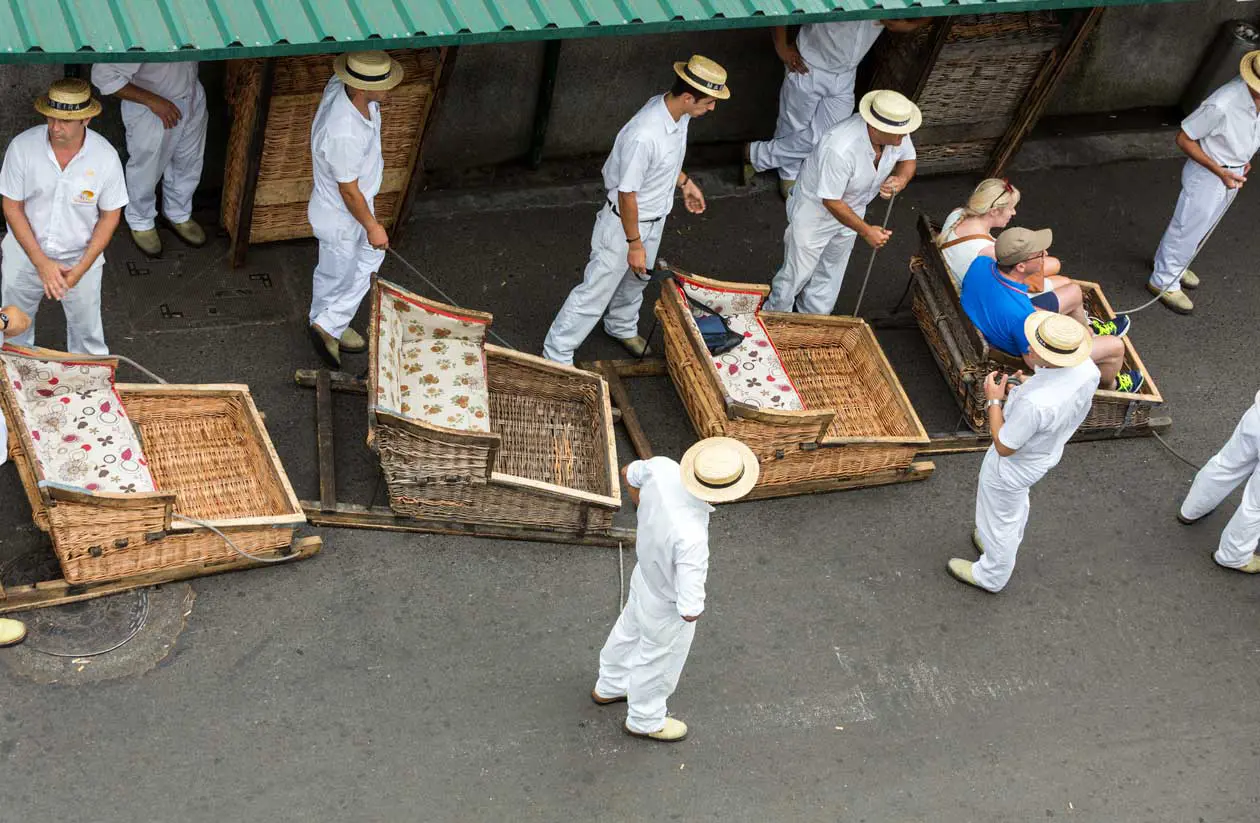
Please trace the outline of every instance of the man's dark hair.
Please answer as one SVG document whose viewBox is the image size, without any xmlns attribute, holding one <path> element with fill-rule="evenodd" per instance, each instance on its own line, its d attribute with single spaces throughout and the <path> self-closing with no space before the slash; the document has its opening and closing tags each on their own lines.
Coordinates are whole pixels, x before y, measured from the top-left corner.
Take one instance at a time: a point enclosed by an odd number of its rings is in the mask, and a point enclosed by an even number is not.
<svg viewBox="0 0 1260 823">
<path fill-rule="evenodd" d="M 670 90 L 670 94 L 675 97 L 680 97 L 684 94 L 691 95 L 698 103 L 710 98 L 712 96 L 705 94 L 695 87 L 681 78 L 677 78 Z"/>
</svg>

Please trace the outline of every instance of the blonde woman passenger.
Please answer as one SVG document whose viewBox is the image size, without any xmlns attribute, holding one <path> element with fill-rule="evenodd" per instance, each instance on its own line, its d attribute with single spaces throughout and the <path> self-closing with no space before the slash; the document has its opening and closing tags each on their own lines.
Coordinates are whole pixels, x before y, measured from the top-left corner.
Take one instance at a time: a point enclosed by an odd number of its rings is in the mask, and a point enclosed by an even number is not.
<svg viewBox="0 0 1260 823">
<path fill-rule="evenodd" d="M 1021 193 L 1005 179 L 988 178 L 982 181 L 975 188 L 964 206 L 954 209 L 948 216 L 938 237 L 937 243 L 956 286 L 960 288 L 969 267 L 978 256 L 995 257 L 993 230 L 1006 227 L 1015 216 Z M 1029 283 L 1030 292 L 1037 293 L 1045 291 L 1047 278 L 1051 283 L 1050 290 L 1070 284 L 1069 279 L 1058 276 L 1062 266 L 1058 258 L 1048 257 L 1045 261 L 1045 272 Z"/>
</svg>

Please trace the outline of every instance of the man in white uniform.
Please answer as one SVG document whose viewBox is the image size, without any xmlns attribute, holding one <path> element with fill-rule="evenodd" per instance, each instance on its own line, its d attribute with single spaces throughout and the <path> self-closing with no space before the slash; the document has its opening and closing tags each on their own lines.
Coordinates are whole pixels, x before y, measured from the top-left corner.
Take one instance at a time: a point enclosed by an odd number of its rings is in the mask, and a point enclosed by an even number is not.
<svg viewBox="0 0 1260 823">
<path fill-rule="evenodd" d="M 1035 374 L 1017 386 L 995 370 L 985 380 L 989 429 L 993 441 L 984 458 L 978 481 L 973 542 L 982 555 L 976 563 L 955 557 L 948 562 L 948 572 L 958 580 L 991 592 L 998 592 L 1006 585 L 1013 571 L 1029 512 L 1029 489 L 1059 462 L 1065 444 L 1088 414 L 1101 375 L 1090 357 L 1092 339 L 1082 324 L 1063 314 L 1039 311 L 1028 317 L 1024 329 L 1031 348 L 1025 359 L 1035 366 Z"/>
<path fill-rule="evenodd" d="M 30 327 L 12 341 L 21 346 L 34 346 L 36 316 L 44 296 L 62 303 L 67 319 L 67 352 L 108 355 L 102 324 L 100 296 L 104 254 L 128 201 L 122 166 L 116 151 L 104 138 L 86 127 L 101 108 L 86 80 L 64 79 L 51 84 L 48 94 L 36 100 L 35 109 L 46 117 L 47 123 L 24 131 L 9 143 L 0 172 L 0 189 L 8 232 L 0 246 L 1 303 L 15 305 L 32 318 Z"/>
<path fill-rule="evenodd" d="M 1173 216 L 1161 240 L 1147 287 L 1154 295 L 1162 293 L 1161 302 L 1177 313 L 1190 314 L 1194 304 L 1181 289 L 1198 287 L 1199 278 L 1187 268 L 1206 236 L 1238 194 L 1251 168 L 1251 159 L 1260 147 L 1260 51 L 1251 51 L 1242 58 L 1239 76 L 1216 90 L 1181 124 L 1176 144 L 1188 157 L 1182 172 L 1182 187 Z"/>
<path fill-rule="evenodd" d="M 809 24 L 801 26 L 794 45 L 788 42 L 787 27 L 774 27 L 773 34 L 776 53 L 785 65 L 785 77 L 781 87 L 778 118 L 773 140 L 749 143 L 744 150 L 744 184 L 756 173 L 778 168 L 781 193 L 785 198 L 797 179 L 803 161 L 827 132 L 854 113 L 856 72 L 859 64 L 883 31 L 910 32 L 927 23 L 928 18 L 901 20 L 867 20 Z"/>
<path fill-rule="evenodd" d="M 121 100 L 121 113 L 125 128 L 128 155 L 126 181 L 129 199 L 124 215 L 137 247 L 148 256 L 159 256 L 163 248 L 156 227 L 157 207 L 156 186 L 162 180 L 163 214 L 175 232 L 188 246 L 199 247 L 205 244 L 206 234 L 192 218 L 192 200 L 201 176 L 207 126 L 205 92 L 198 78 L 198 62 L 160 62 L 156 63 L 96 63 L 91 70 L 92 82 L 103 95 L 113 95 Z"/>
<path fill-rule="evenodd" d="M 1214 559 L 1219 566 L 1247 573 L 1260 573 L 1260 560 L 1255 553 L 1260 533 L 1260 392 L 1253 404 L 1244 415 L 1224 447 L 1198 472 L 1178 514 L 1178 519 L 1188 526 L 1210 513 L 1241 483 L 1246 481 L 1240 503 L 1221 535 Z"/>
<path fill-rule="evenodd" d="M 666 701 L 675 690 L 694 636 L 695 622 L 703 612 L 709 553 L 708 542 L 709 504 L 736 500 L 750 492 L 760 474 L 757 458 L 745 444 L 731 438 L 717 437 L 696 442 L 685 454 L 680 464 L 664 456 L 633 462 L 621 470 L 629 496 L 637 508 L 636 562 L 627 601 L 600 654 L 599 677 L 590 697 L 599 706 L 628 701 L 628 714 L 623 728 L 633 736 L 668 742 L 683 740 L 688 730 L 683 722 L 667 716 Z"/>
<path fill-rule="evenodd" d="M 881 248 L 892 232 L 864 221 L 867 205 L 878 195 L 887 198 L 904 189 L 916 172 L 916 153 L 908 135 L 920 126 L 922 118 L 918 107 L 898 92 L 878 89 L 863 96 L 859 112 L 829 131 L 803 165 L 799 184 L 788 197 L 784 263 L 772 281 L 772 290 L 765 307 L 773 311 L 830 314 L 836 302 L 853 245 L 859 234 L 872 248 Z"/>
<path fill-rule="evenodd" d="M 309 315 L 311 338 L 317 352 L 331 368 L 340 368 L 342 352 L 357 353 L 367 350 L 366 339 L 349 326 L 383 259 L 389 240 L 386 230 L 374 217 L 374 199 L 382 184 L 384 165 L 381 143 L 380 101 L 404 79 L 402 66 L 382 50 L 339 55 L 334 64 L 334 75 L 327 84 L 312 127 L 311 146 L 314 182 L 307 215 L 319 244 L 319 256 L 313 279 L 312 303 Z"/>
<path fill-rule="evenodd" d="M 650 279 L 646 271 L 654 265 L 666 218 L 673 206 L 675 188 L 681 189 L 687 210 L 698 215 L 706 209 L 700 186 L 682 171 L 689 120 L 713 110 L 717 100 L 729 99 L 725 68 L 696 54 L 687 62 L 674 63 L 677 80 L 669 93 L 651 98 L 617 135 L 614 146 L 602 170 L 607 198 L 597 217 L 591 239 L 591 252 L 581 283 L 571 291 L 546 335 L 542 354 L 550 360 L 571 366 L 575 352 L 605 312 L 604 331 L 637 357 L 647 352 L 647 343 L 638 333 L 638 323 L 644 288 Z"/>
</svg>

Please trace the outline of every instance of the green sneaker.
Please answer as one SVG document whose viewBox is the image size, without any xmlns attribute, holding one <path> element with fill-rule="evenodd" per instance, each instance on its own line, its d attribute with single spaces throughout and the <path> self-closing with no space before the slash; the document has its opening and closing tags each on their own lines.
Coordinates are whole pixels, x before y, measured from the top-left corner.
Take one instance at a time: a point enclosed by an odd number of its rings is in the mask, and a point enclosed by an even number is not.
<svg viewBox="0 0 1260 823">
<path fill-rule="evenodd" d="M 1127 370 L 1117 374 L 1115 391 L 1126 393 L 1138 393 L 1143 385 L 1145 379 L 1141 372 L 1137 370 Z"/>
</svg>

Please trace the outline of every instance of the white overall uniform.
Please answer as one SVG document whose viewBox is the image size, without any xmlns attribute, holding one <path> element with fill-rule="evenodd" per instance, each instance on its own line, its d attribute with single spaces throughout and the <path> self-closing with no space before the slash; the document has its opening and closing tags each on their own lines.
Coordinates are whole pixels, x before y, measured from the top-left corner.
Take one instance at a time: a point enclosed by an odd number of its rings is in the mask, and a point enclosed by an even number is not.
<svg viewBox="0 0 1260 823">
<path fill-rule="evenodd" d="M 1005 407 L 1005 420 L 997 438 L 1016 453 L 1002 458 L 991 444 L 985 455 L 979 477 L 975 510 L 975 523 L 984 551 L 980 559 L 972 565 L 972 575 L 982 588 L 996 593 L 1004 587 L 1012 574 L 1029 512 L 1029 489 L 1059 462 L 1065 444 L 1087 416 L 1100 379 L 1099 369 L 1088 359 L 1072 368 L 1040 368 L 1020 386 L 1011 389 Z"/>
<path fill-rule="evenodd" d="M 673 208 L 675 187 L 683 166 L 690 115 L 683 115 L 675 122 L 661 95 L 650 99 L 621 129 L 602 170 L 607 197 L 597 216 L 591 238 L 591 253 L 581 281 L 569 294 L 549 330 L 544 343 L 543 356 L 555 362 L 572 365 L 574 353 L 606 312 L 604 327 L 608 334 L 621 340 L 638 335 L 638 320 L 647 280 L 634 273 L 627 265 L 628 239 L 618 213 L 613 212 L 619 192 L 636 193 L 639 218 L 638 232 L 643 241 L 648 269 L 654 265 L 667 216 Z"/>
<path fill-rule="evenodd" d="M 594 690 L 602 697 L 628 696 L 627 726 L 634 732 L 651 733 L 662 729 L 666 715 L 666 701 L 675 690 L 693 640 L 695 623 L 682 620 L 683 616 L 699 616 L 703 610 L 709 557 L 708 524 L 712 507 L 689 493 L 682 484 L 679 463 L 660 456 L 630 464 L 627 474 L 628 483 L 639 489 L 636 548 L 637 562 L 633 572 L 627 602 L 600 653 L 599 677 Z"/>
<path fill-rule="evenodd" d="M 857 21 L 810 24 L 802 26 L 797 38 L 797 48 L 809 69 L 808 73 L 802 74 L 786 70 L 780 94 L 779 111 L 773 140 L 750 143 L 750 159 L 757 172 L 777 168 L 782 180 L 797 180 L 802 163 L 825 134 L 855 112 L 855 82 L 858 65 L 885 28 L 876 21 Z"/>
<path fill-rule="evenodd" d="M 334 338 L 340 338 L 348 327 L 370 286 L 371 276 L 378 271 L 385 255 L 385 251 L 375 249 L 368 243 L 366 230 L 348 210 L 337 184 L 358 181 L 358 187 L 374 215 L 374 198 L 382 186 L 384 164 L 381 143 L 381 121 L 379 103 L 369 103 L 370 118 L 365 119 L 350 100 L 340 79 L 334 76 L 327 84 L 312 126 L 311 144 L 314 184 L 308 207 L 308 218 L 319 244 L 318 261 L 314 273 L 309 323 L 320 327 Z"/>
<path fill-rule="evenodd" d="M 1173 292 L 1180 291 L 1180 278 L 1204 238 L 1238 192 L 1227 188 L 1217 176 L 1193 160 L 1187 158 L 1181 176 L 1182 187 L 1173 216 L 1162 238 L 1156 254 L 1154 268 L 1149 280 L 1150 285 Z M 1181 129 L 1191 138 L 1197 141 L 1205 153 L 1221 166 L 1240 175 L 1260 146 L 1260 115 L 1242 78 L 1238 77 L 1219 88 L 1181 123 Z"/>
<path fill-rule="evenodd" d="M 900 146 L 885 146 L 877 166 L 866 123 L 860 115 L 853 115 L 828 133 L 806 160 L 799 179 L 787 201 L 788 226 L 785 232 L 785 256 L 783 265 L 774 277 L 766 308 L 774 311 L 830 314 L 836 302 L 857 233 L 839 222 L 823 203 L 823 199 L 842 200 L 861 218 L 898 162 L 917 158 L 910 135 L 904 137 Z"/>
<path fill-rule="evenodd" d="M 1260 420 L 1260 392 L 1253 404 L 1243 416 L 1227 443 L 1197 474 L 1181 508 L 1181 515 L 1188 519 L 1196 519 L 1212 512 L 1241 482 L 1246 481 L 1239 506 L 1223 531 L 1214 558 L 1220 565 L 1236 568 L 1246 565 L 1254 555 L 1260 535 Z"/>
<path fill-rule="evenodd" d="M 49 143 L 46 124 L 23 131 L 9 143 L 0 172 L 0 195 L 22 203 L 24 212 L 42 251 L 53 261 L 65 266 L 75 266 L 83 257 L 101 212 L 122 209 L 128 202 L 122 165 L 115 149 L 99 134 L 86 129 L 84 145 L 62 170 Z M 101 314 L 100 291 L 105 257 L 102 253 L 79 281 L 61 300 L 67 323 L 67 352 L 107 355 Z M 34 346 L 36 315 L 45 294 L 39 274 L 10 230 L 0 245 L 1 305 L 16 305 L 31 317 L 31 327 L 24 333 L 9 340 L 19 346 Z"/>
<path fill-rule="evenodd" d="M 121 114 L 125 126 L 128 156 L 126 178 L 129 202 L 123 215 L 129 227 L 136 231 L 153 230 L 157 214 L 156 186 L 162 180 L 163 210 L 165 217 L 173 223 L 183 223 L 191 218 L 193 197 L 201 177 L 208 119 L 204 89 L 198 79 L 198 62 L 163 62 L 159 63 L 96 63 L 91 70 L 92 83 L 105 95 L 113 94 L 129 83 L 163 97 L 179 108 L 182 117 L 174 127 L 167 129 L 159 117 L 146 106 L 127 100 L 121 100 Z"/>
</svg>

